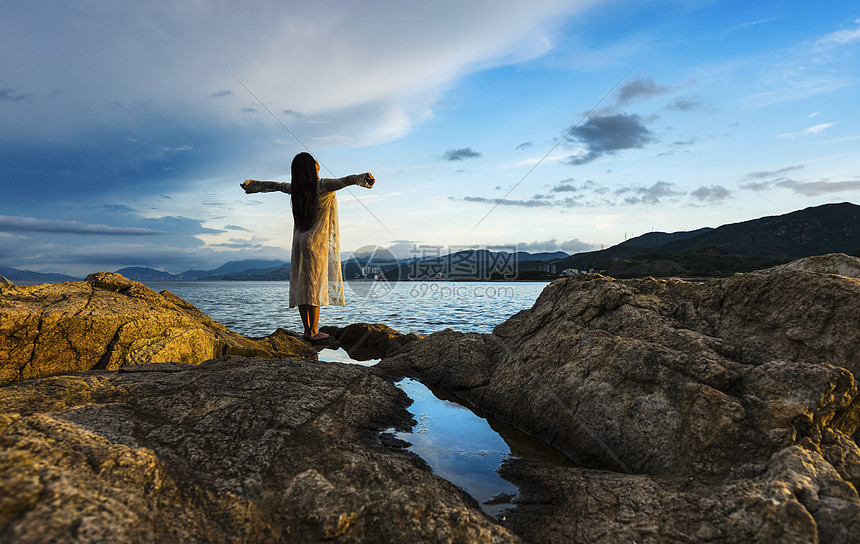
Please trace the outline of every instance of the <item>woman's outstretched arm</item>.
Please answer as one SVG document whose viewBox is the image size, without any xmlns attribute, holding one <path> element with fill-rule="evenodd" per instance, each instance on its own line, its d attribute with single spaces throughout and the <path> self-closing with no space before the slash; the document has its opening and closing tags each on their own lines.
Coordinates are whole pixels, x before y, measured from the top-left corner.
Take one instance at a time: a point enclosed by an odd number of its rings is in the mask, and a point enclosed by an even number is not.
<svg viewBox="0 0 860 544">
<path fill-rule="evenodd" d="M 319 186 L 321 191 L 329 192 L 338 190 L 350 185 L 357 185 L 368 188 L 374 187 L 375 179 L 371 173 L 364 173 L 362 174 L 357 174 L 335 179 L 327 178 L 323 178 L 319 180 Z"/>
<path fill-rule="evenodd" d="M 287 182 L 264 181 L 250 180 L 247 179 L 239 185 L 244 189 L 247 194 L 262 192 L 283 192 L 289 194 L 291 193 L 291 183 Z"/>
</svg>

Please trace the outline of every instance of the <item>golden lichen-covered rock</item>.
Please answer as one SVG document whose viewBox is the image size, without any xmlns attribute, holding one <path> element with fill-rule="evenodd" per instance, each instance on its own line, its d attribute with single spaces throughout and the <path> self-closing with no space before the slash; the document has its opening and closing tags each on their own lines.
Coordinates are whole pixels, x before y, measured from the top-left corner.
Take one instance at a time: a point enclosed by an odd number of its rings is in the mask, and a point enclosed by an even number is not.
<svg viewBox="0 0 860 544">
<path fill-rule="evenodd" d="M 311 347 L 295 338 L 279 340 L 277 349 L 269 342 L 249 339 L 227 329 L 204 314 L 192 305 L 167 291 L 157 293 L 139 282 L 131 281 L 116 273 L 96 273 L 87 277 L 86 281 L 26 286 L 0 285 L 0 384 L 52 375 L 95 369 L 113 370 L 124 366 L 160 362 L 197 363 L 226 354 L 265 357 L 311 356 L 314 352 Z"/>
</svg>

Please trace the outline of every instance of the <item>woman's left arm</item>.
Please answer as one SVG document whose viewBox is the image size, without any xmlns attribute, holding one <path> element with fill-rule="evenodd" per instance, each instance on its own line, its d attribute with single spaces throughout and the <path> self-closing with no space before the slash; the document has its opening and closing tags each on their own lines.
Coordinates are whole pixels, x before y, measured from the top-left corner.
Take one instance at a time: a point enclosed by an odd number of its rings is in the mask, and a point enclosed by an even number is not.
<svg viewBox="0 0 860 544">
<path fill-rule="evenodd" d="M 347 176 L 342 178 L 321 178 L 319 181 L 320 190 L 328 192 L 339 190 L 349 185 L 358 185 L 367 188 L 372 188 L 376 180 L 371 173 L 364 173 Z"/>
</svg>

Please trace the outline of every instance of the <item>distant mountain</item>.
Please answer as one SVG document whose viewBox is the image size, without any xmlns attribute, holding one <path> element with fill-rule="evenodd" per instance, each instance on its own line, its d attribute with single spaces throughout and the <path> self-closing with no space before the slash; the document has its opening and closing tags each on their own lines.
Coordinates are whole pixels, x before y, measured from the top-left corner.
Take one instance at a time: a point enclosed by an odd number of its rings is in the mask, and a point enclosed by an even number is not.
<svg viewBox="0 0 860 544">
<path fill-rule="evenodd" d="M 778 216 L 773 216 L 722 226 L 717 228 L 675 233 L 650 233 L 603 250 L 573 255 L 556 263 L 558 270 L 569 268 L 602 271 L 614 277 L 636 277 L 649 275 L 722 276 L 769 267 L 804 257 L 839 252 L 853 255 L 860 251 L 860 206 L 848 203 L 817 206 Z"/>
<path fill-rule="evenodd" d="M 379 265 L 386 277 L 390 279 L 452 279 L 462 281 L 494 279 L 519 279 L 523 272 L 548 272 L 556 268 L 550 264 L 569 255 L 564 252 L 540 253 L 533 254 L 521 251 L 512 253 L 503 251 L 495 252 L 484 249 L 469 249 L 434 258 L 428 258 L 391 264 L 390 266 Z M 354 277 L 345 273 L 345 278 Z M 536 274 L 525 275 L 531 277 Z"/>
<path fill-rule="evenodd" d="M 627 240 L 617 245 L 623 247 L 630 247 L 644 249 L 650 249 L 662 246 L 671 242 L 692 238 L 697 236 L 715 230 L 709 227 L 705 227 L 692 231 L 684 231 L 672 233 L 658 232 L 652 232 L 633 238 Z"/>
<path fill-rule="evenodd" d="M 140 281 L 169 281 L 175 279 L 174 275 L 169 273 L 145 267 L 127 267 L 117 270 L 116 272 L 131 280 Z"/>
<path fill-rule="evenodd" d="M 79 281 L 80 279 L 68 275 L 53 273 L 42 273 L 17 269 L 5 266 L 0 266 L 0 275 L 13 282 L 33 282 L 54 283 L 68 281 Z"/>
<path fill-rule="evenodd" d="M 289 280 L 290 270 L 290 265 L 286 264 L 279 267 L 263 269 L 248 269 L 236 274 L 228 274 L 220 277 L 221 280 L 230 281 L 284 281 Z"/>
<path fill-rule="evenodd" d="M 271 270 L 282 267 L 288 263 L 280 260 L 260 260 L 248 259 L 250 260 L 230 261 L 219 267 L 213 270 L 189 270 L 176 275 L 178 279 L 186 280 L 213 279 L 220 279 L 220 277 L 226 275 L 241 274 L 251 269 L 264 269 Z"/>
<path fill-rule="evenodd" d="M 288 268 L 289 264 L 278 260 L 244 260 L 240 261 L 231 261 L 213 270 L 190 270 L 177 274 L 172 274 L 146 267 L 128 267 L 115 271 L 134 281 L 184 281 L 238 279 L 250 279 L 245 276 L 266 275 L 285 266 Z"/>
</svg>

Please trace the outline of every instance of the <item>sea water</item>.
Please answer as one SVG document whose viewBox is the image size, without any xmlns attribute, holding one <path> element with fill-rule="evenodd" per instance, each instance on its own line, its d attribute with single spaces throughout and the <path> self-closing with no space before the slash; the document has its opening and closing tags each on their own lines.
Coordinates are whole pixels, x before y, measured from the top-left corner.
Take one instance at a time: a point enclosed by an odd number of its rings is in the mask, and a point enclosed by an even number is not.
<svg viewBox="0 0 860 544">
<path fill-rule="evenodd" d="M 536 439 L 426 387 L 418 381 L 405 379 L 396 383 L 413 401 L 409 409 L 417 423 L 411 431 L 397 433 L 398 437 L 410 443 L 410 450 L 423 458 L 437 474 L 462 488 L 475 498 L 488 514 L 499 516 L 511 504 L 506 499 L 485 505 L 488 499 L 501 496 L 514 497 L 518 489 L 495 472 L 503 461 L 512 457 L 540 458 L 555 463 L 570 463 L 564 457 Z M 321 324 L 343 326 L 358 322 L 383 323 L 399 331 L 426 334 L 449 328 L 463 332 L 490 333 L 494 326 L 533 304 L 546 283 L 506 282 L 403 282 L 383 284 L 376 282 L 346 282 L 347 306 L 321 308 Z M 297 331 L 303 330 L 297 310 L 288 308 L 289 287 L 287 282 L 145 282 L 156 291 L 167 289 L 231 329 L 247 336 L 265 336 L 280 327 Z M 325 349 L 319 355 L 319 360 L 369 366 L 379 361 L 354 361 L 343 349 L 333 350 Z"/>
<path fill-rule="evenodd" d="M 383 323 L 402 333 L 427 334 L 449 328 L 459 331 L 487 333 L 514 314 L 531 306 L 548 282 L 383 282 L 349 281 L 345 283 L 346 306 L 325 306 L 321 308 L 320 325 L 346 326 L 356 322 Z M 289 283 L 285 281 L 212 281 L 172 282 L 144 282 L 156 291 L 168 290 L 199 308 L 203 312 L 230 329 L 247 336 L 265 336 L 280 328 L 301 332 L 302 328 L 298 310 L 289 308 Z"/>
</svg>

